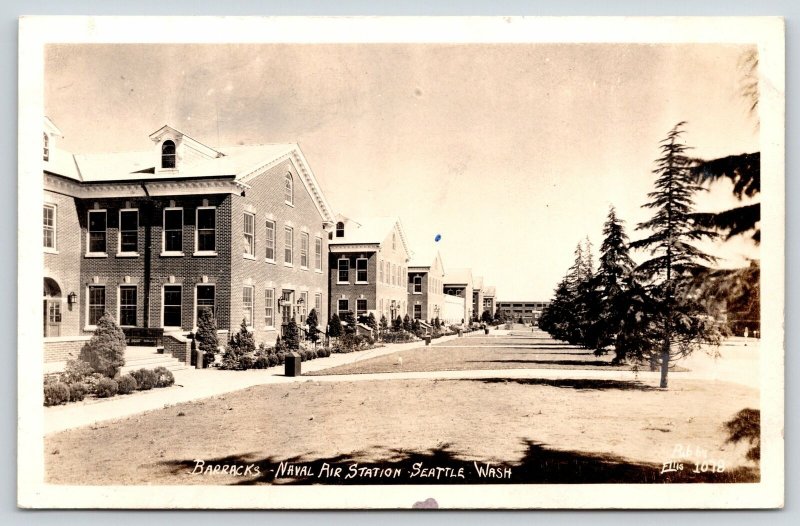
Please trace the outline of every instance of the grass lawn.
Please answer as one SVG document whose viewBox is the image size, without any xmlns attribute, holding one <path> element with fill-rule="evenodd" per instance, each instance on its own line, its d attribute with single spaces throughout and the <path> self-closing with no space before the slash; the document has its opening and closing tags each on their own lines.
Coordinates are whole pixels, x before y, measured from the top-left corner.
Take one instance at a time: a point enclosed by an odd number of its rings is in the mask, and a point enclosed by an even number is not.
<svg viewBox="0 0 800 526">
<path fill-rule="evenodd" d="M 408 372 L 454 370 L 539 369 L 630 370 L 631 365 L 611 365 L 612 353 L 597 357 L 592 351 L 552 339 L 548 334 L 541 331 L 531 332 L 529 328 L 527 332 L 517 332 L 507 336 L 482 335 L 465 337 L 386 355 L 319 371 L 314 375 Z M 686 371 L 682 367 L 674 366 L 670 369 L 675 372 Z"/>
<path fill-rule="evenodd" d="M 675 379 L 667 392 L 639 383 L 608 380 L 543 380 L 531 379 L 332 381 L 309 380 L 288 384 L 258 386 L 219 397 L 174 406 L 109 423 L 62 432 L 45 438 L 46 479 L 49 483 L 94 485 L 119 484 L 390 483 L 536 483 L 757 481 L 758 471 L 745 458 L 746 446 L 726 444 L 723 423 L 745 407 L 759 408 L 758 391 L 731 383 Z M 676 446 L 707 451 L 707 459 L 724 462 L 724 473 L 693 474 L 685 454 L 676 452 Z M 464 478 L 436 475 L 414 476 L 414 467 L 463 469 Z M 492 462 L 507 479 L 478 473 L 473 462 Z M 388 474 L 363 472 L 346 479 L 354 461 L 361 467 L 389 468 Z M 661 474 L 663 463 L 675 459 L 686 463 L 683 471 Z M 194 474 L 197 459 L 203 459 L 205 468 L 218 465 L 218 473 Z M 342 477 L 323 477 L 325 465 L 343 468 Z M 288 475 L 286 460 L 302 470 Z"/>
</svg>

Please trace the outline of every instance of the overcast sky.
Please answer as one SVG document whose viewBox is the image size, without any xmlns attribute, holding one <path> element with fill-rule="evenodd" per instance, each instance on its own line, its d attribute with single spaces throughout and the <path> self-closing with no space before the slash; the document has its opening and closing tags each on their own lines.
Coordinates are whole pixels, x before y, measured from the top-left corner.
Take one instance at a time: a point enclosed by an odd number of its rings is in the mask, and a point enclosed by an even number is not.
<svg viewBox="0 0 800 526">
<path fill-rule="evenodd" d="M 343 45 L 77 45 L 48 47 L 45 76 L 46 113 L 66 135 L 61 147 L 77 153 L 150 149 L 148 135 L 166 123 L 211 146 L 298 141 L 334 210 L 348 216 L 399 215 L 414 249 L 437 244 L 446 267 L 468 267 L 497 287 L 499 299 L 547 300 L 572 260 L 575 244 L 587 234 L 599 250 L 602 224 L 612 203 L 627 224 L 631 238 L 643 236 L 632 229 L 650 213 L 640 208 L 653 184 L 653 162 L 659 155 L 658 144 L 677 121 L 688 121 L 685 138 L 696 156 L 708 158 L 759 150 L 757 129 L 739 92 L 739 58 L 747 48 L 731 45 L 409 45 L 352 44 Z M 715 248 L 727 267 L 743 263 L 742 256 L 758 256 L 749 244 L 741 241 Z M 727 206 L 730 192 L 720 188 L 698 200 L 705 209 Z"/>
</svg>

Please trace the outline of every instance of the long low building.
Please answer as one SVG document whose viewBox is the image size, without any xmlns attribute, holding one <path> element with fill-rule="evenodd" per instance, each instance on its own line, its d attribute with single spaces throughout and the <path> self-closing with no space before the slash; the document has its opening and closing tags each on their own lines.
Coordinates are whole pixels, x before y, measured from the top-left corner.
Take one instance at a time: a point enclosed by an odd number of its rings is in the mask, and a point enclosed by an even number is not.
<svg viewBox="0 0 800 526">
<path fill-rule="evenodd" d="M 526 323 L 537 323 L 542 311 L 551 303 L 548 301 L 497 301 L 497 308 L 505 314 L 507 318 L 517 321 L 521 318 Z"/>
</svg>

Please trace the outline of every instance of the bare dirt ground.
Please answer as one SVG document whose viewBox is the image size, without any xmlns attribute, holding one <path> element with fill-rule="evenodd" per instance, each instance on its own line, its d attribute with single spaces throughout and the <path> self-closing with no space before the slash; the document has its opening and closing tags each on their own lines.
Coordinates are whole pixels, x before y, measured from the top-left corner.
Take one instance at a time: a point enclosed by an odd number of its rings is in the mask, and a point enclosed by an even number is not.
<svg viewBox="0 0 800 526">
<path fill-rule="evenodd" d="M 314 375 L 378 373 L 459 370 L 534 369 L 600 370 L 620 371 L 633 369 L 632 365 L 611 365 L 613 353 L 597 356 L 590 350 L 555 340 L 546 333 L 528 329 L 515 331 L 507 335 L 471 335 L 444 343 L 394 353 L 355 363 L 318 371 Z M 686 371 L 684 367 L 672 366 L 673 372 Z"/>
<path fill-rule="evenodd" d="M 45 437 L 46 480 L 58 484 L 104 485 L 109 484 L 410 483 L 517 482 L 536 483 L 756 481 L 759 473 L 745 458 L 746 446 L 726 444 L 723 423 L 745 407 L 759 408 L 758 390 L 720 381 L 680 380 L 676 374 L 666 392 L 641 383 L 615 380 L 499 379 L 461 380 L 402 380 L 321 382 L 313 381 L 258 386 L 215 398 L 186 403 L 120 420 Z M 399 476 L 366 474 L 345 478 L 354 463 L 398 470 Z M 418 462 L 424 467 L 464 469 L 464 478 L 442 475 L 414 476 Z M 472 462 L 494 462 L 496 467 L 508 468 L 509 479 L 479 473 Z M 705 451 L 706 466 L 725 466 L 722 473 L 693 473 L 691 460 Z M 680 461 L 683 470 L 661 474 L 665 462 Z M 203 468 L 218 466 L 218 473 L 198 474 L 196 459 L 204 460 Z M 340 477 L 325 477 L 325 464 L 345 470 Z M 304 466 L 305 470 L 287 475 L 285 461 Z"/>
</svg>

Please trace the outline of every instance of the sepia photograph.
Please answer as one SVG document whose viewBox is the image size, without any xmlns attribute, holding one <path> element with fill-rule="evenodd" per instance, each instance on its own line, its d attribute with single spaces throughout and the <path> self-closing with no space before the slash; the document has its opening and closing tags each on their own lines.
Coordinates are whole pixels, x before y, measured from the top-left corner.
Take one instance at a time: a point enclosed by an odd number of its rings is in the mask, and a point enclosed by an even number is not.
<svg viewBox="0 0 800 526">
<path fill-rule="evenodd" d="M 25 17 L 20 21 L 19 506 L 37 508 L 774 508 L 783 506 L 784 38 L 781 18 L 269 18 Z M 41 303 L 28 294 L 33 282 L 44 284 Z M 42 207 L 42 231 L 33 218 Z"/>
</svg>

